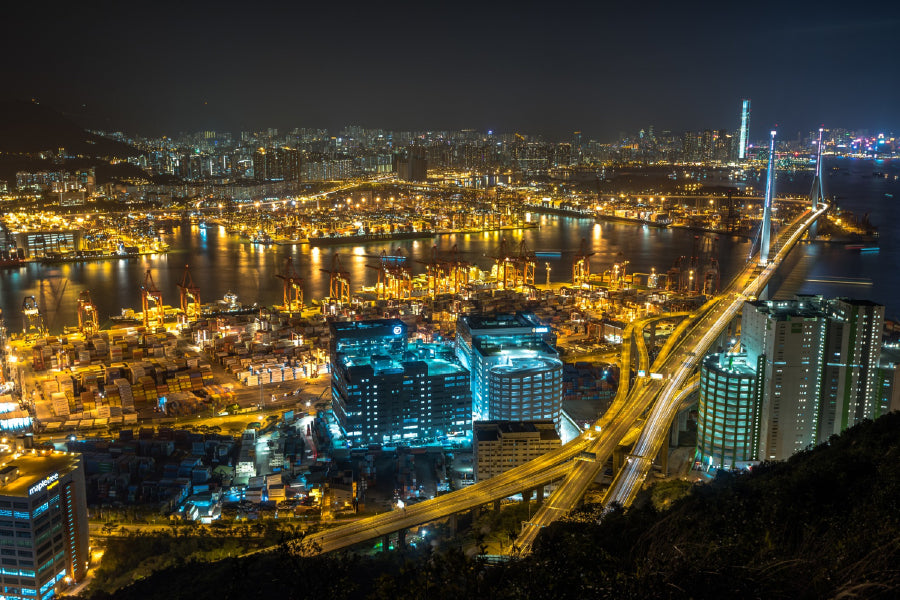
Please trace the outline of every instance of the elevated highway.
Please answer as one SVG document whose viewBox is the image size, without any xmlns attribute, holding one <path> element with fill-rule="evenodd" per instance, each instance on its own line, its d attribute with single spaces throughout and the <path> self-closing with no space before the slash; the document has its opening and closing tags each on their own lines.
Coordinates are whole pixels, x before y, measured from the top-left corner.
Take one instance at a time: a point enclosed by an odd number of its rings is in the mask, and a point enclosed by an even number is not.
<svg viewBox="0 0 900 600">
<path fill-rule="evenodd" d="M 726 290 L 686 318 L 672 333 L 651 369 L 664 378 L 639 377 L 632 386 L 625 375 L 625 365 L 631 365 L 632 343 L 623 344 L 623 374 L 620 388 L 609 410 L 588 430 L 559 449 L 493 478 L 445 495 L 401 509 L 362 519 L 309 536 L 306 541 L 314 551 L 326 552 L 343 548 L 470 510 L 516 494 L 538 488 L 554 481 L 562 481 L 558 488 L 524 527 L 517 544 L 521 552 L 528 552 L 540 529 L 569 512 L 576 506 L 622 440 L 645 417 L 633 452 L 616 478 L 608 498 L 626 506 L 638 491 L 667 434 L 671 421 L 686 396 L 682 390 L 687 384 L 702 354 L 710 347 L 739 311 L 744 302 L 759 295 L 784 258 L 806 231 L 825 211 L 827 206 L 821 205 L 815 212 L 808 210 L 780 232 L 772 249 L 773 258 L 764 268 L 751 263 L 737 275 Z M 634 340 L 635 327 L 640 327 L 639 366 L 648 363 L 642 350 L 644 321 L 630 325 L 625 337 Z"/>
</svg>

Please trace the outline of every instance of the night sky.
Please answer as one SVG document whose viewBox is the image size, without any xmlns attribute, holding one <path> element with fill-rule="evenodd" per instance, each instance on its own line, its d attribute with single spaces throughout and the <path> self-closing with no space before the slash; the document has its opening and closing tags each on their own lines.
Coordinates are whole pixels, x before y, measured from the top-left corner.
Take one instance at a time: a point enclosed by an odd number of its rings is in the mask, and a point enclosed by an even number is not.
<svg viewBox="0 0 900 600">
<path fill-rule="evenodd" d="M 777 122 L 788 139 L 820 125 L 877 130 L 900 129 L 900 8 L 895 2 L 666 2 L 509 3 L 429 1 L 313 2 L 299 0 L 279 6 L 260 1 L 202 3 L 198 2 L 28 2 L 29 7 L 4 8 L 1 42 L 4 95 L 8 98 L 35 98 L 72 116 L 83 125 L 149 135 L 205 130 L 234 131 L 272 127 L 326 127 L 334 131 L 347 124 L 394 129 L 488 129 L 543 134 L 567 140 L 575 129 L 586 137 L 610 141 L 619 133 L 655 126 L 655 131 L 737 127 L 741 97 L 753 99 L 752 137 L 759 140 Z"/>
</svg>

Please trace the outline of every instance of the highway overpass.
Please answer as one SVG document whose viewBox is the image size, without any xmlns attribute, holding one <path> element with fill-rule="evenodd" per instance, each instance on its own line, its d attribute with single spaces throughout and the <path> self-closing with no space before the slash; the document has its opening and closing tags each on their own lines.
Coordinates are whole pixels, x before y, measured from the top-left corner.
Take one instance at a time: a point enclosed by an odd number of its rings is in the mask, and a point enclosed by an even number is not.
<svg viewBox="0 0 900 600">
<path fill-rule="evenodd" d="M 468 511 L 516 494 L 542 488 L 551 481 L 563 481 L 524 527 L 517 543 L 520 552 L 528 552 L 542 527 L 567 514 L 576 506 L 625 436 L 645 417 L 634 449 L 616 478 L 608 495 L 608 499 L 627 506 L 640 488 L 667 434 L 671 422 L 685 396 L 682 392 L 703 355 L 737 314 L 745 301 L 759 295 L 785 257 L 808 229 L 828 209 L 825 204 L 816 211 L 808 210 L 778 233 L 770 254 L 774 257 L 764 268 L 750 263 L 735 277 L 727 289 L 695 312 L 673 331 L 650 370 L 663 375 L 662 379 L 641 377 L 631 386 L 623 366 L 631 364 L 632 343 L 623 344 L 621 388 L 609 410 L 588 430 L 559 449 L 493 478 L 451 493 L 401 509 L 362 519 L 309 536 L 304 542 L 317 553 L 344 548 Z M 635 322 L 626 332 L 626 339 L 634 339 L 636 327 L 641 332 L 638 344 L 641 362 L 646 361 L 642 350 L 644 322 Z"/>
</svg>

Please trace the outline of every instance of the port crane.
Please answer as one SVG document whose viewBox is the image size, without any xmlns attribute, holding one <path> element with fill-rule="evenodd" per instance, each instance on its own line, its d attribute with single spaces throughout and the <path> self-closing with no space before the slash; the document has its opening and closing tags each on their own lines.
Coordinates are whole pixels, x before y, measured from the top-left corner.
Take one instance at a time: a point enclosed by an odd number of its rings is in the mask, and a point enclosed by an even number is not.
<svg viewBox="0 0 900 600">
<path fill-rule="evenodd" d="M 84 290 L 79 293 L 77 310 L 78 324 L 78 329 L 86 339 L 98 333 L 99 331 L 99 319 L 96 305 L 92 301 L 89 290 Z"/>
<path fill-rule="evenodd" d="M 275 276 L 283 280 L 283 310 L 288 312 L 289 317 L 292 317 L 294 312 L 299 312 L 303 310 L 303 280 L 297 272 L 294 266 L 292 257 L 289 256 L 285 258 L 283 271 Z"/>
<path fill-rule="evenodd" d="M 407 255 L 406 257 L 399 248 L 393 251 L 397 253 L 389 255 L 383 250 L 378 265 L 367 265 L 368 268 L 375 269 L 379 275 L 376 288 L 379 299 L 409 299 L 412 295 L 412 274 Z"/>
<path fill-rule="evenodd" d="M 494 257 L 495 261 L 496 278 L 502 289 L 521 287 L 529 287 L 534 288 L 535 282 L 535 272 L 537 260 L 535 252 L 529 249 L 524 240 L 520 243 L 517 254 L 510 252 L 507 241 L 504 237 L 501 242 L 499 254 Z"/>
<path fill-rule="evenodd" d="M 349 273 L 343 266 L 338 252 L 332 255 L 331 269 L 319 269 L 330 274 L 329 283 L 330 297 L 337 301 L 340 306 L 350 303 L 350 284 Z"/>
<path fill-rule="evenodd" d="M 200 292 L 199 287 L 194 284 L 188 265 L 186 265 L 182 280 L 178 285 L 180 292 L 180 305 L 182 313 L 181 317 L 184 321 L 185 325 L 200 318 L 201 314 L 201 309 Z"/>
<path fill-rule="evenodd" d="M 573 258 L 572 279 L 573 285 L 579 287 L 584 284 L 589 282 L 590 278 L 590 257 L 594 255 L 594 252 L 588 252 L 587 242 L 586 238 L 582 238 L 580 250 Z"/>
<path fill-rule="evenodd" d="M 151 269 L 146 270 L 144 283 L 141 289 L 143 320 L 143 325 L 151 331 L 155 332 L 156 329 L 164 326 L 164 307 L 162 294 L 154 282 L 151 271 Z"/>
<path fill-rule="evenodd" d="M 23 300 L 22 308 L 24 317 L 24 332 L 26 339 L 46 336 L 46 330 L 42 314 L 39 309 L 35 296 L 26 296 Z"/>
</svg>

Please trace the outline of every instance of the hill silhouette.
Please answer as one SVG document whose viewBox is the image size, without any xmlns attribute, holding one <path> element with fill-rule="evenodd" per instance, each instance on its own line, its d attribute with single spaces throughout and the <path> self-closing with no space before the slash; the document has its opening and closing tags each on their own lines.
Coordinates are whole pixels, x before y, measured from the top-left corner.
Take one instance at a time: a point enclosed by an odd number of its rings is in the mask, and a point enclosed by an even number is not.
<svg viewBox="0 0 900 600">
<path fill-rule="evenodd" d="M 532 556 L 495 566 L 467 555 L 451 542 L 441 549 L 402 554 L 394 552 L 368 557 L 345 554 L 305 557 L 294 555 L 285 548 L 265 554 L 201 563 L 179 558 L 170 567 L 152 574 L 110 594 L 96 593 L 93 598 L 196 599 L 302 597 L 364 599 L 409 598 L 448 599 L 471 598 L 553 600 L 572 598 L 897 598 L 900 590 L 900 413 L 891 413 L 874 422 L 863 423 L 824 444 L 782 462 L 761 465 L 750 474 L 721 474 L 712 482 L 697 487 L 662 511 L 648 500 L 627 511 L 615 510 L 598 523 L 599 507 L 591 506 L 543 531 Z"/>
<path fill-rule="evenodd" d="M 68 154 L 92 157 L 111 157 L 122 158 L 137 155 L 138 151 L 130 145 L 96 135 L 88 132 L 61 114 L 49 107 L 33 102 L 14 100 L 0 101 L 0 153 L 36 153 L 44 151 L 56 151 L 60 148 L 65 148 Z"/>
</svg>

